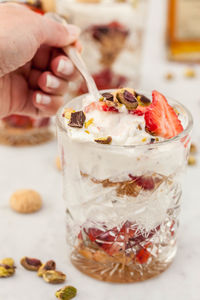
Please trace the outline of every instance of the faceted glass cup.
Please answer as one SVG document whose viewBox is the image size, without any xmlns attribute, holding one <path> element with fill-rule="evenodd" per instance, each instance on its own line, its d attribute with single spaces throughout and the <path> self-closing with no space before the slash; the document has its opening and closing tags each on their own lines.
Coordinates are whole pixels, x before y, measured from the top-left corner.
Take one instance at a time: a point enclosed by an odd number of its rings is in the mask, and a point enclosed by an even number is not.
<svg viewBox="0 0 200 300">
<path fill-rule="evenodd" d="M 142 281 L 160 274 L 170 265 L 177 251 L 177 233 L 181 200 L 181 176 L 184 172 L 190 146 L 190 135 L 192 127 L 192 118 L 190 112 L 182 105 L 175 101 L 169 100 L 170 104 L 181 114 L 184 131 L 174 138 L 153 144 L 130 146 L 124 146 L 102 145 L 90 142 L 78 142 L 70 138 L 62 116 L 64 107 L 57 114 L 58 139 L 61 152 L 63 171 L 64 197 L 67 209 L 67 240 L 72 263 L 82 272 L 96 279 L 113 282 L 131 282 Z M 77 110 L 81 110 L 81 101 L 84 95 L 72 100 L 67 106 Z M 143 93 L 148 97 L 148 93 Z"/>
</svg>

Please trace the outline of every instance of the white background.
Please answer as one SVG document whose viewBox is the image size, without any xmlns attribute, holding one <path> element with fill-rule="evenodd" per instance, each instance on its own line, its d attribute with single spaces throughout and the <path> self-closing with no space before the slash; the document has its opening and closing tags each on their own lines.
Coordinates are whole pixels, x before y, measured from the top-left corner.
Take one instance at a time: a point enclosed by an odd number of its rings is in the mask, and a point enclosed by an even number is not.
<svg viewBox="0 0 200 300">
<path fill-rule="evenodd" d="M 16 260 L 17 268 L 15 277 L 0 280 L 0 300 L 55 300 L 54 292 L 61 286 L 53 286 L 46 283 L 34 273 L 26 271 L 20 266 L 19 261 L 22 256 L 38 257 L 43 260 L 55 259 L 59 269 L 67 274 L 67 284 L 74 285 L 78 290 L 77 300 L 119 300 L 123 299 L 132 300 L 172 300 L 176 299 L 187 300 L 200 300 L 200 200 L 199 185 L 200 171 L 199 166 L 188 168 L 187 177 L 183 186 L 183 205 L 181 217 L 181 224 L 179 238 L 179 249 L 176 259 L 170 268 L 157 278 L 142 283 L 122 285 L 99 282 L 79 273 L 69 262 L 66 254 L 65 231 L 65 221 L 64 204 L 62 199 L 61 182 L 61 175 L 55 168 L 54 160 L 57 153 L 56 141 L 36 147 L 15 149 L 1 146 L 0 151 L 0 258 L 10 256 Z M 200 67 L 196 66 L 197 75 L 196 79 L 184 79 L 183 72 L 186 66 L 166 62 L 165 55 L 164 35 L 165 31 L 165 15 L 166 11 L 165 0 L 151 0 L 150 13 L 148 20 L 148 25 L 144 56 L 142 82 L 141 87 L 146 90 L 156 89 L 183 102 L 192 111 L 195 121 L 195 128 L 193 136 L 194 141 L 199 145 L 200 113 Z M 44 203 L 43 209 L 39 213 L 25 216 L 17 214 L 11 211 L 8 204 L 9 197 L 17 188 L 33 188 L 41 193 Z M 173 71 L 177 78 L 169 82 L 164 79 L 164 73 Z"/>
</svg>

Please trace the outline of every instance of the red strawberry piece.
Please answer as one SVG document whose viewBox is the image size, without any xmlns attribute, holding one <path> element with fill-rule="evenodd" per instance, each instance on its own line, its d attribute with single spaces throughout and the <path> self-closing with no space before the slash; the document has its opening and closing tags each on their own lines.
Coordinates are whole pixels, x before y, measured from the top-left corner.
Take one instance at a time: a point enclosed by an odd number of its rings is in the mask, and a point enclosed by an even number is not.
<svg viewBox="0 0 200 300">
<path fill-rule="evenodd" d="M 99 73 L 93 75 L 94 81 L 96 82 L 98 89 L 102 90 L 103 89 L 107 89 L 111 88 L 112 82 L 112 72 L 108 69 L 106 69 L 104 70 Z"/>
<path fill-rule="evenodd" d="M 96 110 L 108 112 L 114 112 L 114 113 L 118 112 L 118 109 L 113 106 L 108 106 L 105 102 L 101 101 L 99 102 L 93 102 L 91 103 L 87 106 L 86 106 L 84 110 L 86 113 Z"/>
<path fill-rule="evenodd" d="M 121 29 L 125 29 L 125 26 L 117 21 L 114 21 L 110 23 L 109 26 L 110 28 Z"/>
<path fill-rule="evenodd" d="M 149 251 L 147 249 L 143 248 L 142 248 L 137 252 L 136 256 L 136 260 L 139 264 L 143 264 L 147 263 L 148 260 L 151 255 Z"/>
<path fill-rule="evenodd" d="M 127 221 L 123 224 L 123 225 L 120 231 L 120 234 L 123 235 L 124 235 L 124 240 L 127 241 L 128 241 L 128 240 L 133 238 L 137 229 L 135 226 L 133 229 L 133 224 L 131 222 Z"/>
<path fill-rule="evenodd" d="M 9 116 L 3 119 L 4 122 L 10 126 L 16 128 L 21 128 L 25 129 L 30 128 L 33 126 L 33 119 L 29 117 L 25 116 L 17 115 L 13 115 Z"/>
<path fill-rule="evenodd" d="M 81 230 L 78 235 L 78 239 L 83 240 L 83 236 Z"/>
<path fill-rule="evenodd" d="M 148 108 L 148 109 L 145 113 L 145 115 L 146 129 L 153 134 L 156 135 L 169 139 L 177 135 L 183 131 L 183 128 L 181 123 L 177 115 L 173 109 L 168 103 L 166 99 L 163 95 L 158 92 L 154 90 L 152 94 L 152 99 L 153 97 L 152 103 Z"/>
<path fill-rule="evenodd" d="M 171 236 L 174 236 L 175 232 L 175 221 L 173 220 L 171 224 L 170 229 Z"/>
<path fill-rule="evenodd" d="M 96 241 L 96 240 L 98 237 L 99 236 L 103 233 L 103 231 L 99 229 L 93 228 L 89 228 L 87 232 L 89 238 L 92 242 Z"/>
<path fill-rule="evenodd" d="M 154 189 L 155 185 L 154 180 L 151 176 L 145 176 L 147 177 L 141 176 L 134 176 L 130 174 L 129 175 L 129 176 L 131 179 L 132 180 L 145 190 L 150 190 Z"/>
<path fill-rule="evenodd" d="M 148 242 L 148 243 L 144 245 L 145 250 L 146 249 L 151 248 L 151 250 L 153 246 L 152 242 Z"/>
<path fill-rule="evenodd" d="M 107 254 L 112 255 L 119 252 L 120 250 L 124 250 L 126 245 L 126 243 L 124 239 L 124 234 L 121 234 L 117 227 L 115 227 L 112 229 L 107 231 L 99 236 L 96 241 L 97 243 Z"/>
<path fill-rule="evenodd" d="M 142 116 L 148 111 L 150 106 L 145 106 L 147 107 L 143 106 L 140 106 L 140 105 L 136 108 L 138 109 L 133 110 L 129 110 L 129 113 L 135 115 Z"/>
<path fill-rule="evenodd" d="M 186 136 L 181 139 L 181 141 L 184 145 L 185 148 L 187 148 L 189 143 L 190 143 L 191 139 L 187 134 Z"/>
<path fill-rule="evenodd" d="M 130 241 L 132 246 L 139 245 L 147 239 L 148 239 L 148 240 L 152 238 L 156 232 L 160 229 L 160 225 L 158 226 L 157 227 L 153 229 L 148 232 L 142 232 L 136 228 L 135 231 L 134 235 L 133 237 L 129 239 L 129 243 Z"/>
<path fill-rule="evenodd" d="M 91 103 L 87 106 L 86 106 L 84 110 L 86 113 L 96 110 L 103 111 L 103 109 L 104 111 L 103 106 L 106 104 L 102 102 L 93 102 Z"/>
<path fill-rule="evenodd" d="M 112 106 L 108 106 L 108 110 L 106 111 L 113 112 L 119 112 L 117 108 Z"/>
<path fill-rule="evenodd" d="M 133 115 L 143 116 L 144 115 L 144 111 L 143 113 L 140 109 L 135 109 L 137 110 L 129 110 L 129 113 Z"/>
<path fill-rule="evenodd" d="M 112 229 L 107 231 L 99 236 L 96 241 L 98 244 L 107 254 L 112 255 L 118 252 L 127 248 L 127 244 L 129 241 L 129 239 L 133 238 L 134 235 L 136 230 L 135 228 L 133 229 L 131 228 L 132 224 L 128 221 L 126 221 L 123 225 L 120 230 L 116 227 L 112 228 Z"/>
<path fill-rule="evenodd" d="M 101 244 L 107 243 L 111 245 L 113 241 L 114 242 L 116 239 L 117 235 L 119 231 L 117 228 L 118 227 L 115 227 L 111 229 L 106 231 L 106 232 L 101 233 L 98 237 L 98 242 L 99 244 L 103 243 Z"/>
</svg>

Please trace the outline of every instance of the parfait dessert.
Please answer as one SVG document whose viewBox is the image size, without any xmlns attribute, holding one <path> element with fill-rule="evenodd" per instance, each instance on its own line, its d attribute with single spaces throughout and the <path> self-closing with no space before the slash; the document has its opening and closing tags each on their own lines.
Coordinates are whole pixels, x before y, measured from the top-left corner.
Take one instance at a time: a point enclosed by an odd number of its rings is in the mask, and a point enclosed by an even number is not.
<svg viewBox="0 0 200 300">
<path fill-rule="evenodd" d="M 139 73 L 142 48 L 146 8 L 148 0 L 126 0 L 122 1 L 112 0 L 67 0 L 57 0 L 57 12 L 66 17 L 68 21 L 75 24 L 80 27 L 82 31 L 81 37 L 81 42 L 83 46 L 83 57 L 99 89 L 110 89 L 122 87 L 126 85 L 134 85 L 138 84 Z M 87 92 L 87 87 L 82 79 L 74 88 L 74 94 L 80 94 Z"/>
<path fill-rule="evenodd" d="M 103 91 L 100 99 L 95 99 L 89 94 L 76 98 L 60 111 L 57 118 L 58 128 L 58 135 L 62 156 L 64 187 L 64 195 L 67 206 L 67 238 L 72 262 L 79 270 L 97 279 L 114 282 L 129 282 L 142 281 L 157 275 L 164 271 L 171 263 L 176 253 L 177 247 L 176 243 L 181 191 L 180 178 L 186 164 L 190 141 L 190 135 L 192 124 L 191 116 L 187 109 L 177 102 L 168 100 L 158 91 L 153 91 L 152 96 L 127 88 L 110 91 Z"/>
<path fill-rule="evenodd" d="M 3 144 L 13 146 L 17 146 L 34 145 L 43 143 L 48 141 L 53 138 L 53 133 L 50 127 L 50 118 L 33 118 L 28 116 L 18 115 L 11 115 L 0 120 L 0 144 Z M 43 0 L 44 1 L 34 0 L 29 0 L 25 1 L 15 1 L 27 5 L 31 9 L 37 13 L 44 14 L 44 7 L 47 1 Z M 51 3 L 52 1 L 47 0 Z"/>
<path fill-rule="evenodd" d="M 11 115 L 0 120 L 0 143 L 3 144 L 13 146 L 17 146 L 34 145 L 43 143 L 49 141 L 53 136 L 52 130 L 50 127 L 50 118 L 32 118 L 27 116 L 17 115 Z"/>
</svg>

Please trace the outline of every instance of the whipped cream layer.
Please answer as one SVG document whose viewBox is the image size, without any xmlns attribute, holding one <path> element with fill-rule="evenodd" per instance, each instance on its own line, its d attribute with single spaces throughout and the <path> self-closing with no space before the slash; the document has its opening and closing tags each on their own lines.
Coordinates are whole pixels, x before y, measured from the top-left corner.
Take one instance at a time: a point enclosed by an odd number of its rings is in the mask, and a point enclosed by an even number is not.
<svg viewBox="0 0 200 300">
<path fill-rule="evenodd" d="M 156 138 L 145 131 L 145 125 L 144 116 L 131 115 L 127 112 L 126 108 L 122 105 L 119 113 L 107 112 L 95 110 L 85 113 L 86 119 L 85 124 L 93 118 L 93 123 L 86 128 L 84 124 L 83 128 L 73 128 L 68 125 L 69 119 L 62 117 L 62 122 L 67 132 L 64 137 L 65 146 L 70 154 L 67 160 L 69 164 L 76 164 L 81 172 L 99 180 L 103 180 L 108 179 L 112 181 L 121 181 L 130 179 L 129 174 L 136 176 L 141 176 L 146 174 L 157 173 L 168 177 L 175 174 L 182 169 L 186 162 L 186 156 L 188 149 L 181 140 L 159 143 L 165 139 L 158 136 L 158 144 Z M 74 100 L 67 106 L 77 110 L 84 110 L 95 100 L 89 95 Z M 101 145 L 95 142 L 96 138 L 106 137 L 108 135 L 112 137 L 112 141 L 111 145 Z M 180 112 L 179 117 L 184 128 L 187 124 L 187 116 Z M 150 143 L 153 138 L 154 140 L 153 144 Z M 140 129 L 137 128 L 140 124 Z M 185 142 L 187 141 L 187 136 Z"/>
<path fill-rule="evenodd" d="M 121 106 L 119 113 L 111 112 L 106 112 L 95 109 L 86 113 L 88 107 L 95 101 L 91 95 L 87 95 L 83 100 L 81 105 L 86 117 L 85 125 L 92 120 L 92 123 L 86 128 L 84 125 L 83 128 L 73 128 L 68 126 L 69 120 L 65 118 L 65 121 L 69 135 L 71 139 L 76 140 L 80 142 L 94 142 L 94 140 L 100 138 L 110 136 L 112 137 L 112 145 L 134 145 L 151 143 L 152 139 L 155 141 L 161 141 L 164 139 L 160 137 L 154 137 L 145 131 L 145 124 L 144 115 L 141 116 L 129 114 L 127 110 L 124 105 Z"/>
</svg>

